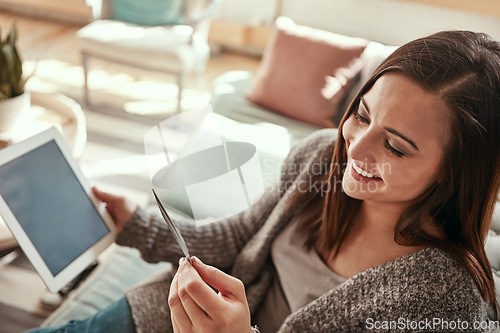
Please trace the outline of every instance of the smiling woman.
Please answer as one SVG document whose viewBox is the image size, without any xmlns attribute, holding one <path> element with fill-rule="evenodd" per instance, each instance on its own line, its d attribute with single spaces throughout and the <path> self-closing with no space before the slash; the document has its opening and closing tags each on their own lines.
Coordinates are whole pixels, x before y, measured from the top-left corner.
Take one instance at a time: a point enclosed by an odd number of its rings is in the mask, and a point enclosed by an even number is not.
<svg viewBox="0 0 500 333">
<path fill-rule="evenodd" d="M 405 44 L 385 60 L 355 97 L 336 132 L 330 129 L 318 131 L 293 148 L 283 165 L 280 181 L 249 209 L 220 221 L 198 227 L 185 221 L 175 221 L 192 256 L 192 264 L 182 259 L 177 270 L 170 269 L 130 291 L 115 306 L 88 319 L 70 322 L 64 329 L 105 331 L 103 324 L 126 325 L 128 330 L 142 332 L 252 332 L 256 323 L 263 332 L 361 332 L 394 327 L 400 332 L 484 331 L 491 326 L 487 314 L 488 304 L 498 313 L 491 268 L 483 248 L 500 185 L 500 76 L 500 44 L 485 35 L 464 31 L 449 31 L 440 33 Z M 117 239 L 118 244 L 138 248 L 145 260 L 177 262 L 182 253 L 164 222 L 126 204 L 125 198 L 100 193 L 100 198 L 121 217 L 114 222 L 124 226 Z M 117 308 L 133 322 L 115 314 Z M 47 327 L 38 332 L 55 331 Z M 302 184 L 322 184 L 308 187 Z"/>
<path fill-rule="evenodd" d="M 309 194 L 296 199 L 307 201 L 298 214 L 303 218 L 298 230 L 308 233 L 307 245 L 316 247 L 326 263 L 335 271 L 350 276 L 373 266 L 425 247 L 440 248 L 466 268 L 483 298 L 497 312 L 493 280 L 489 263 L 484 251 L 484 243 L 500 184 L 500 153 L 498 144 L 500 125 L 500 84 L 497 71 L 500 65 L 500 45 L 485 35 L 464 31 L 448 31 L 408 43 L 397 50 L 379 67 L 354 99 L 340 126 L 339 137 L 332 160 L 330 173 L 326 175 L 333 187 L 323 202 Z M 343 175 L 343 182 L 336 180 Z"/>
</svg>

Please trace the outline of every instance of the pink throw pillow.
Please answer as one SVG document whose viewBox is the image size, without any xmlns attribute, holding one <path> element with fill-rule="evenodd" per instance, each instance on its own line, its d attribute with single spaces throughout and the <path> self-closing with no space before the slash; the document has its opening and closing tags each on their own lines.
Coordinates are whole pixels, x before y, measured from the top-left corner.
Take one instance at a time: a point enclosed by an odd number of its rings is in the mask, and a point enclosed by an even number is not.
<svg viewBox="0 0 500 333">
<path fill-rule="evenodd" d="M 247 98 L 252 102 L 293 118 L 321 127 L 336 127 L 334 119 L 343 100 L 346 95 L 349 84 L 361 68 L 360 55 L 368 44 L 367 40 L 349 37 L 307 27 L 297 25 L 289 18 L 281 17 L 276 20 L 276 25 L 270 41 L 265 50 L 262 61 L 255 77 L 252 89 Z"/>
</svg>

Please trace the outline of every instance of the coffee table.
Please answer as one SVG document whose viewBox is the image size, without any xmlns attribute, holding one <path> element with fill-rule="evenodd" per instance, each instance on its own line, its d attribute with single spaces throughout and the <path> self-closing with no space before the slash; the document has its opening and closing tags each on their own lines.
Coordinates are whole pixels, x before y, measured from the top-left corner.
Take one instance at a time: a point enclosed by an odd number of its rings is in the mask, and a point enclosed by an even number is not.
<svg viewBox="0 0 500 333">
<path fill-rule="evenodd" d="M 81 107 L 77 102 L 59 93 L 48 93 L 36 91 L 30 91 L 31 99 L 31 107 L 29 112 L 24 112 L 14 128 L 7 132 L 0 132 L 0 140 L 4 141 L 8 144 L 12 144 L 28 138 L 53 126 L 59 130 L 69 147 L 74 157 L 78 159 L 81 155 L 85 146 L 87 138 L 85 117 Z"/>
</svg>

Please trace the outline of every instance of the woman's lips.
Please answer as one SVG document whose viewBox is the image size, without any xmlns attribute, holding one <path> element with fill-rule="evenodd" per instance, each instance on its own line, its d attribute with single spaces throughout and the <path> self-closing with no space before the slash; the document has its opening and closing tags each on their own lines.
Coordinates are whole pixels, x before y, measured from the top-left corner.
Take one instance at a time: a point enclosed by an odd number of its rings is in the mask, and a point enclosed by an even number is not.
<svg viewBox="0 0 500 333">
<path fill-rule="evenodd" d="M 351 167 L 351 171 L 352 177 L 356 180 L 360 182 L 378 182 L 382 181 L 382 179 L 378 177 L 372 176 L 374 177 L 370 177 L 364 176 L 356 171 L 354 164 Z"/>
</svg>

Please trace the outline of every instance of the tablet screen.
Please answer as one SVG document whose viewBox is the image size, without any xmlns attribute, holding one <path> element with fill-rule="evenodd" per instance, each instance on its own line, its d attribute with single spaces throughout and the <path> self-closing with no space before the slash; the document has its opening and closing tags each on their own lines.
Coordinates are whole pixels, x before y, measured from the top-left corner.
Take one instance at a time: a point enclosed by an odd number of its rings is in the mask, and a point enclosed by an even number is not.
<svg viewBox="0 0 500 333">
<path fill-rule="evenodd" d="M 0 166 L 0 193 L 51 272 L 55 276 L 80 255 L 106 235 L 109 230 L 65 159 L 55 141 L 53 140 L 5 164 Z"/>
</svg>

